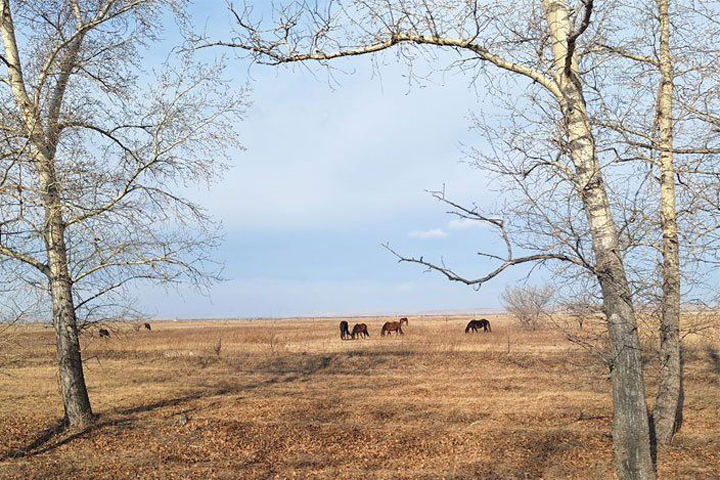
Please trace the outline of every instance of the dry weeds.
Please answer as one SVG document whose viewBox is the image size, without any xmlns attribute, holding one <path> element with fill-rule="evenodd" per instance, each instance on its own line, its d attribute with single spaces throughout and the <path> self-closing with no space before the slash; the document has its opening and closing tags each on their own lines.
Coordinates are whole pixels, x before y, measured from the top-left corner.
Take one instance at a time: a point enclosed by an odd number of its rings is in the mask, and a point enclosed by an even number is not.
<svg viewBox="0 0 720 480">
<path fill-rule="evenodd" d="M 36 326 L 24 327 L 16 339 L 21 347 L 10 363 L 0 365 L 0 477 L 4 479 L 171 479 L 482 479 L 495 480 L 612 479 L 611 407 L 607 369 L 589 354 L 565 341 L 559 332 L 517 330 L 506 318 L 495 316 L 492 334 L 463 335 L 466 317 L 411 318 L 404 337 L 379 338 L 383 318 L 361 320 L 370 325 L 370 340 L 340 341 L 337 321 L 304 320 L 223 322 L 156 322 L 152 331 L 119 331 L 109 340 L 87 336 L 84 340 L 88 384 L 98 420 L 90 429 L 49 434 L 62 413 L 56 390 L 52 331 Z M 658 454 L 660 479 L 720 479 L 720 367 L 718 338 L 687 337 L 685 425 L 671 448 Z M 649 393 L 654 391 L 654 373 L 648 371 Z"/>
</svg>

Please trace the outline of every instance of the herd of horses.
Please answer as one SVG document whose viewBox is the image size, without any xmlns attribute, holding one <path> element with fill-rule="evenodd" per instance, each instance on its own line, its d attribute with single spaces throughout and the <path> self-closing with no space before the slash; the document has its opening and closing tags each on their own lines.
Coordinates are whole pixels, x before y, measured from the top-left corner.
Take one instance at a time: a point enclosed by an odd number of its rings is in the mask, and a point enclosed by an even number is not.
<svg viewBox="0 0 720 480">
<path fill-rule="evenodd" d="M 368 326 L 364 323 L 356 323 L 351 331 L 349 328 L 349 323 L 344 320 L 340 322 L 340 335 L 342 340 L 354 339 L 358 338 L 361 339 L 370 337 Z M 402 328 L 403 324 L 408 326 L 408 317 L 403 317 L 396 321 L 385 322 L 382 327 L 380 332 L 381 336 L 391 335 L 394 331 L 398 335 L 404 334 Z M 490 322 L 486 319 L 473 319 L 467 325 L 465 329 L 465 333 L 478 333 L 479 329 L 483 329 L 483 332 L 492 333 Z M 101 327 L 98 332 L 100 338 L 110 338 L 110 330 Z M 148 331 L 152 330 L 150 323 L 144 323 L 142 327 Z"/>
<path fill-rule="evenodd" d="M 98 334 L 100 338 L 110 338 L 111 334 L 109 330 L 105 328 L 101 328 L 98 330 Z M 152 330 L 151 325 L 148 323 L 144 323 L 142 326 L 145 330 L 150 331 Z M 139 330 L 139 325 L 137 329 L 135 330 Z"/>
<path fill-rule="evenodd" d="M 358 338 L 361 339 L 370 337 L 366 323 L 356 323 L 351 331 L 349 328 L 349 323 L 344 320 L 340 322 L 340 336 L 342 340 L 354 339 Z M 381 336 L 391 335 L 392 331 L 400 335 L 404 334 L 402 329 L 402 325 L 408 325 L 408 317 L 401 317 L 399 321 L 385 322 L 381 329 Z M 478 333 L 479 329 L 483 329 L 484 332 L 492 333 L 490 322 L 486 319 L 473 319 L 467 325 L 465 329 L 465 333 Z"/>
</svg>

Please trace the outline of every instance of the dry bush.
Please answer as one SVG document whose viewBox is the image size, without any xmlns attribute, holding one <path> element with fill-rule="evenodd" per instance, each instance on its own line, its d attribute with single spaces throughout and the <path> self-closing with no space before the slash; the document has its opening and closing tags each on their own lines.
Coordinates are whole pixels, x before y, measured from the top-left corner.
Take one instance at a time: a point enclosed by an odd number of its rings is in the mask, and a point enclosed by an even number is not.
<svg viewBox="0 0 720 480">
<path fill-rule="evenodd" d="M 274 325 L 271 330 L 264 335 L 264 343 L 267 350 L 266 350 L 269 355 L 274 356 L 286 349 L 286 342 L 282 340 L 279 335 L 275 331 Z"/>
<path fill-rule="evenodd" d="M 592 297 L 586 295 L 584 296 L 576 296 L 563 302 L 558 306 L 563 312 L 574 324 L 579 330 L 583 330 L 587 324 L 594 321 L 601 320 L 603 316 L 602 305 Z"/>
<path fill-rule="evenodd" d="M 220 357 L 222 350 L 222 343 L 223 341 L 222 336 L 219 336 L 216 342 L 213 347 L 213 351 L 216 357 Z"/>
<path fill-rule="evenodd" d="M 522 287 L 508 287 L 501 293 L 501 301 L 506 311 L 512 315 L 517 320 L 521 326 L 532 330 L 536 329 L 542 317 L 547 316 L 553 299 L 553 292 L 550 286 L 524 286 Z"/>
</svg>

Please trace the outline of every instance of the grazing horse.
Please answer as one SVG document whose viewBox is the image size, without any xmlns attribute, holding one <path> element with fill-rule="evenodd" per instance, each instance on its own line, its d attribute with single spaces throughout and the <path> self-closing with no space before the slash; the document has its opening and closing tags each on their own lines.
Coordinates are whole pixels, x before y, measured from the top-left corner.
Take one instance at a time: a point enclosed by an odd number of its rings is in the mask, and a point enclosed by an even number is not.
<svg viewBox="0 0 720 480">
<path fill-rule="evenodd" d="M 351 334 L 351 339 L 355 339 L 357 335 L 359 338 L 363 338 L 370 337 L 367 326 L 365 323 L 358 323 L 360 324 L 355 324 Z"/>
<path fill-rule="evenodd" d="M 478 320 L 471 320 L 468 324 L 465 330 L 465 333 L 469 333 L 471 330 L 473 333 L 477 333 L 479 328 L 483 328 L 483 332 L 492 332 L 489 320 L 483 319 Z"/>
<path fill-rule="evenodd" d="M 399 334 L 404 334 L 401 327 L 403 322 L 402 323 L 402 319 L 400 322 L 386 322 L 383 326 L 381 330 L 381 336 L 390 335 L 393 331 Z M 408 319 L 404 319 L 406 323 Z"/>
<path fill-rule="evenodd" d="M 144 328 L 149 331 L 153 330 L 151 329 L 151 325 L 148 323 L 144 323 Z"/>
<path fill-rule="evenodd" d="M 98 332 L 100 338 L 109 338 L 110 336 L 110 331 L 104 328 L 100 328 Z"/>
<path fill-rule="evenodd" d="M 347 321 L 341 321 L 340 324 L 340 332 L 341 338 L 342 340 L 349 339 L 351 334 L 350 335 L 349 325 Z"/>
</svg>

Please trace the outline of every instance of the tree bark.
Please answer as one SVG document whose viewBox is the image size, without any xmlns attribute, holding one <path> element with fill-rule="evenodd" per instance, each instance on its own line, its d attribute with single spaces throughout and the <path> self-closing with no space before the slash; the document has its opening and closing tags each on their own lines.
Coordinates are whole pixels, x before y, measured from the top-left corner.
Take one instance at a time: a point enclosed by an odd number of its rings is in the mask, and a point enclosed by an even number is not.
<svg viewBox="0 0 720 480">
<path fill-rule="evenodd" d="M 93 416 L 84 376 L 77 322 L 72 290 L 72 282 L 69 271 L 65 235 L 66 226 L 63 218 L 61 201 L 57 185 L 53 152 L 45 148 L 38 148 L 37 158 L 38 170 L 45 212 L 45 221 L 46 229 L 44 233 L 48 258 L 49 278 L 52 301 L 53 321 L 56 332 L 60 392 L 63 400 L 66 425 L 73 427 L 83 427 L 91 421 Z"/>
<path fill-rule="evenodd" d="M 670 37 L 669 0 L 657 0 L 660 25 L 659 67 L 661 75 L 657 106 L 657 120 L 659 133 L 658 144 L 660 160 L 660 187 L 663 271 L 663 280 L 661 304 L 659 357 L 660 365 L 659 387 L 652 415 L 655 440 L 661 444 L 669 444 L 676 431 L 680 429 L 682 418 L 682 384 L 680 326 L 680 284 L 679 245 L 676 215 L 675 192 L 675 177 L 673 151 L 672 99 L 673 95 L 673 67 L 669 44 Z"/>
<path fill-rule="evenodd" d="M 603 305 L 608 327 L 611 346 L 611 372 L 614 408 L 613 419 L 613 432 L 616 474 L 620 480 L 655 480 L 655 473 L 651 450 L 649 422 L 644 387 L 637 322 L 632 303 L 630 290 L 623 264 L 619 254 L 618 233 L 611 211 L 601 170 L 597 162 L 594 138 L 590 129 L 576 59 L 568 59 L 571 28 L 567 5 L 561 0 L 544 0 L 543 4 L 553 44 L 555 79 L 561 91 L 560 102 L 567 130 L 569 150 L 576 172 L 576 186 L 582 200 L 590 229 L 598 279 L 603 293 Z"/>
<path fill-rule="evenodd" d="M 78 330 L 72 294 L 72 285 L 68 274 L 66 248 L 63 240 L 62 229 L 62 222 L 50 219 L 53 224 L 48 233 L 49 244 L 48 248 L 50 263 L 51 277 L 50 281 L 52 298 L 53 319 L 57 340 L 57 357 L 59 372 L 59 387 L 63 402 L 66 425 L 73 427 L 82 427 L 86 425 L 92 420 L 93 416 L 84 376 Z"/>
</svg>

